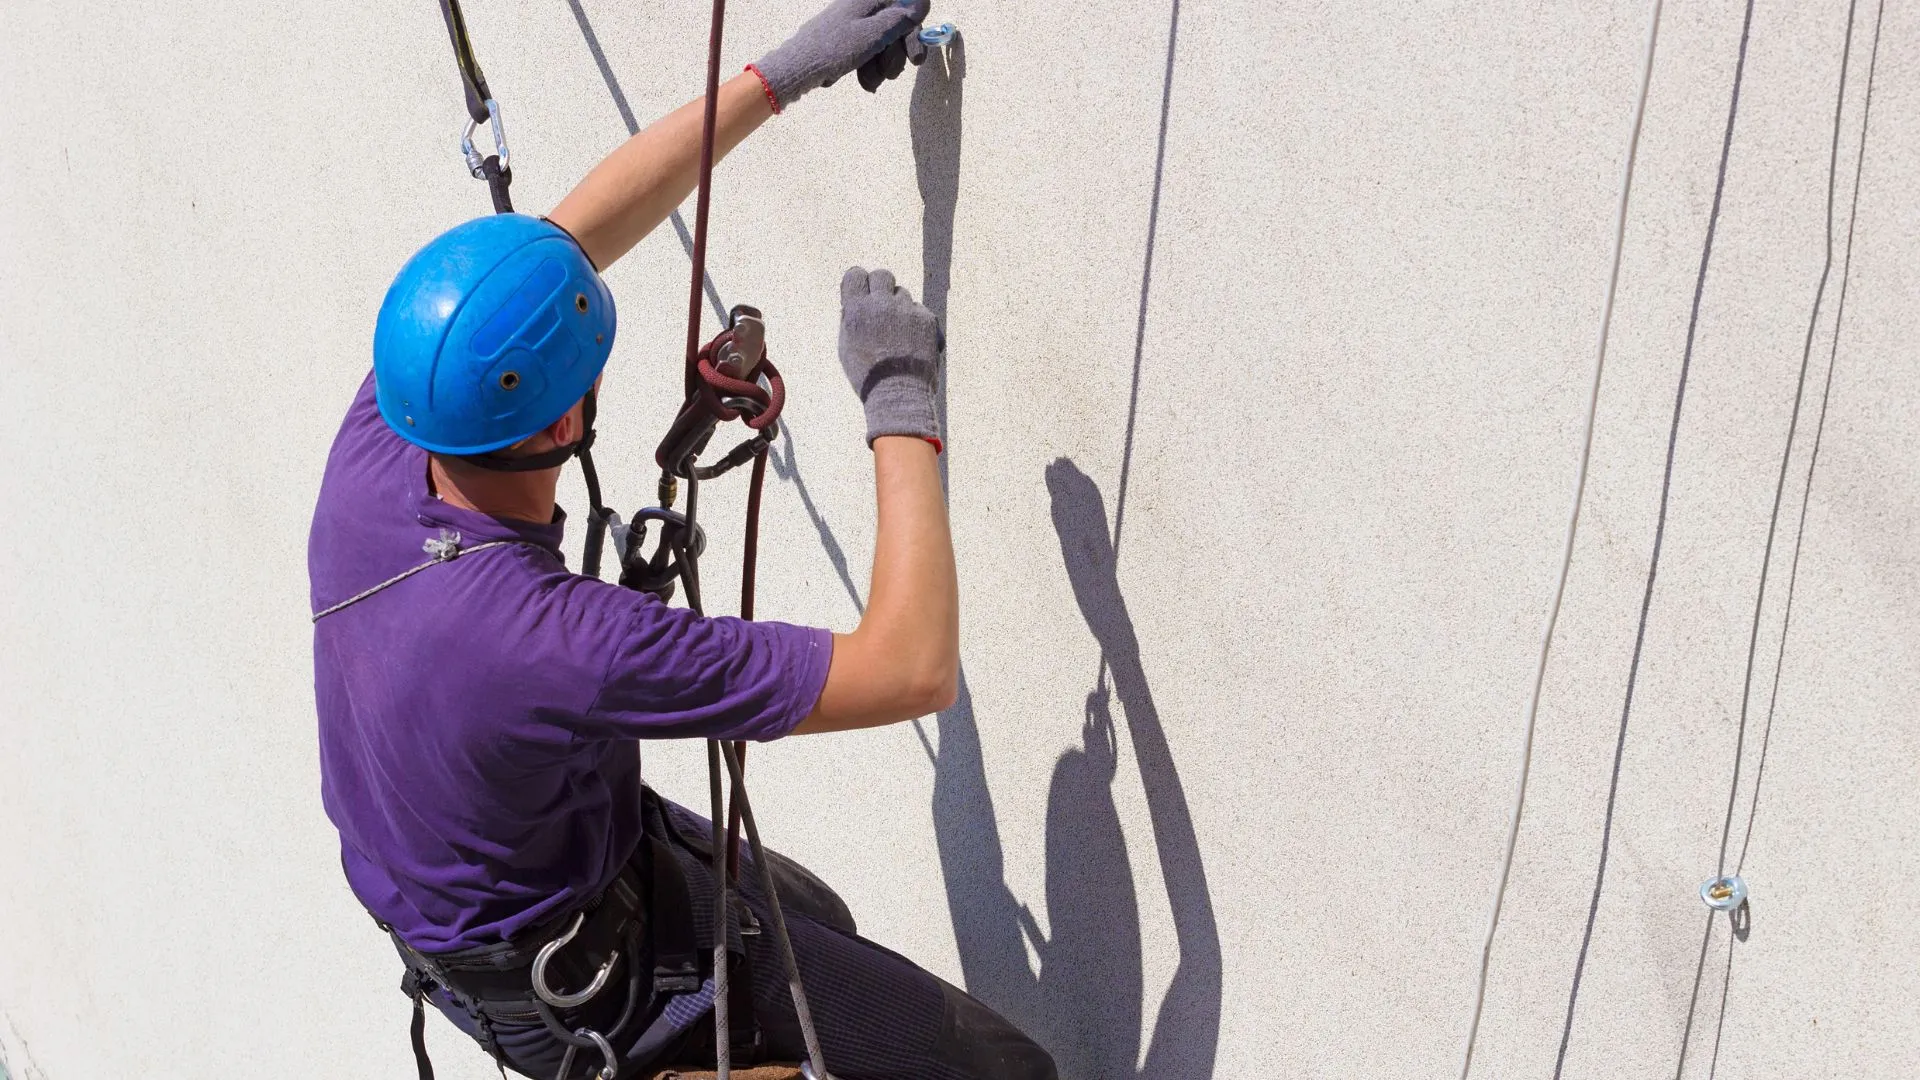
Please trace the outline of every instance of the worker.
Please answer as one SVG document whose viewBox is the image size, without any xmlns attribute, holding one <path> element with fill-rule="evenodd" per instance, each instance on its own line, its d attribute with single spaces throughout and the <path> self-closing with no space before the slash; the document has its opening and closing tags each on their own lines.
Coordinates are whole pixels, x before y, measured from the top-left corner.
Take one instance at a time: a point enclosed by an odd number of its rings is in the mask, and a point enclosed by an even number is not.
<svg viewBox="0 0 1920 1080">
<path fill-rule="evenodd" d="M 598 164 L 544 219 L 509 213 L 464 223 L 428 243 L 401 270 L 378 313 L 371 373 L 352 402 L 330 452 L 311 529 L 309 554 L 323 806 L 338 830 L 347 883 L 399 949 L 414 1007 L 414 1051 L 427 1078 L 421 1005 L 429 1001 L 506 1068 L 544 1078 L 625 1077 L 714 1062 L 715 889 L 710 824 L 643 784 L 638 739 L 763 740 L 887 725 L 942 709 L 955 699 L 958 664 L 957 583 L 937 459 L 942 447 L 935 396 L 943 361 L 937 321 L 884 271 L 848 270 L 841 280 L 840 364 L 864 406 L 879 512 L 868 606 L 852 633 L 702 615 L 567 569 L 555 489 L 563 463 L 590 444 L 597 387 L 615 335 L 614 301 L 599 275 L 663 221 L 696 185 L 704 102 L 694 101 L 638 133 Z M 857 934 L 846 904 L 802 866 L 769 853 L 826 1063 L 840 1080 L 1054 1078 L 1050 1056 L 981 1002 Z M 853 73 L 871 90 L 925 55 L 914 43 L 930 0 L 834 0 L 788 40 L 718 88 L 715 155 L 722 155 L 807 92 Z M 802 1060 L 806 1053 L 751 854 L 742 853 L 738 905 L 728 921 L 728 1039 L 736 1062 Z M 820 777 L 816 793 L 828 799 L 850 778 Z"/>
</svg>

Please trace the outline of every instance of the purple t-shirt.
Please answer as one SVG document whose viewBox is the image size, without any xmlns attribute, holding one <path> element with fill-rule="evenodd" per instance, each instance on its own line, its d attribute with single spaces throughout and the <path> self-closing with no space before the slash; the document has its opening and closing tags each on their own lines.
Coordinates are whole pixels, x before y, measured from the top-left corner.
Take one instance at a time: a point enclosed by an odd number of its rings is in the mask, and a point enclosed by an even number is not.
<svg viewBox="0 0 1920 1080">
<path fill-rule="evenodd" d="M 639 738 L 691 737 L 767 740 L 787 735 L 811 710 L 825 682 L 832 635 L 786 624 L 699 617 L 653 597 L 569 572 L 560 553 L 564 516 L 545 526 L 497 518 L 447 505 L 428 492 L 426 453 L 391 433 L 376 410 L 371 376 L 355 398 L 332 447 L 312 524 L 309 563 L 313 611 L 334 605 L 431 558 L 421 544 L 453 529 L 467 548 L 496 539 L 523 542 L 464 553 L 316 622 L 314 648 L 323 803 L 342 837 L 342 861 L 350 886 L 364 905 L 417 949 L 441 952 L 495 942 L 602 889 L 639 841 Z"/>
</svg>

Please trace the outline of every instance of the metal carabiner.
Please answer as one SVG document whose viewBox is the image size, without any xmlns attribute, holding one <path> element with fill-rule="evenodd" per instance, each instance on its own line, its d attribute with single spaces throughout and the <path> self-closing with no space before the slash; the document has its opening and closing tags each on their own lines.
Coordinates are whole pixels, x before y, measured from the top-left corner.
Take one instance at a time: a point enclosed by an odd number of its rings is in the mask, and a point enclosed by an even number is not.
<svg viewBox="0 0 1920 1080">
<path fill-rule="evenodd" d="M 603 1056 L 603 1066 L 596 1074 L 595 1080 L 616 1080 L 618 1072 L 618 1057 L 607 1038 L 597 1031 L 589 1028 L 582 1028 L 575 1031 L 575 1035 L 591 1040 Z"/>
<path fill-rule="evenodd" d="M 490 98 L 485 101 L 500 171 L 506 173 L 510 163 L 510 152 L 505 139 L 501 109 L 497 101 Z M 476 178 L 484 178 L 483 157 L 474 145 L 473 136 L 479 124 L 470 117 L 460 140 L 460 146 L 472 176 Z"/>
<path fill-rule="evenodd" d="M 531 983 L 536 996 L 542 1001 L 556 1008 L 574 1008 L 588 1001 L 604 988 L 620 956 L 620 951 L 614 951 L 600 967 L 593 979 L 583 991 L 571 994 L 555 991 L 547 984 L 546 969 L 554 954 L 577 936 L 584 922 L 586 912 L 577 912 L 567 931 L 557 938 L 544 944 L 537 953 L 531 972 Z"/>
</svg>

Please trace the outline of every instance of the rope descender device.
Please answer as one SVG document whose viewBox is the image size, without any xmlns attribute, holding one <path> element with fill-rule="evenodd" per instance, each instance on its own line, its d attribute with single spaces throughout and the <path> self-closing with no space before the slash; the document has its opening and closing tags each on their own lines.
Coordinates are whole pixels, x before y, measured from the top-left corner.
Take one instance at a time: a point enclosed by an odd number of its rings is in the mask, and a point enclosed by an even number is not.
<svg viewBox="0 0 1920 1080">
<path fill-rule="evenodd" d="M 1699 891 L 1702 900 L 1709 907 L 1717 911 L 1735 912 L 1749 899 L 1748 887 L 1741 876 L 1737 875 L 1717 876 L 1702 884 Z"/>
</svg>

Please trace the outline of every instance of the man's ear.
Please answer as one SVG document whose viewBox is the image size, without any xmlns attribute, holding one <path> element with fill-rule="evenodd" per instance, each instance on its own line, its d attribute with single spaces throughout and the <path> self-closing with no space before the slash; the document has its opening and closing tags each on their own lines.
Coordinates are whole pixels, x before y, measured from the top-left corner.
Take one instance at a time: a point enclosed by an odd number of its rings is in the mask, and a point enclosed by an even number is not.
<svg viewBox="0 0 1920 1080">
<path fill-rule="evenodd" d="M 554 446 L 566 446 L 577 442 L 582 434 L 582 419 L 577 409 L 570 409 L 542 432 L 551 439 Z"/>
</svg>

